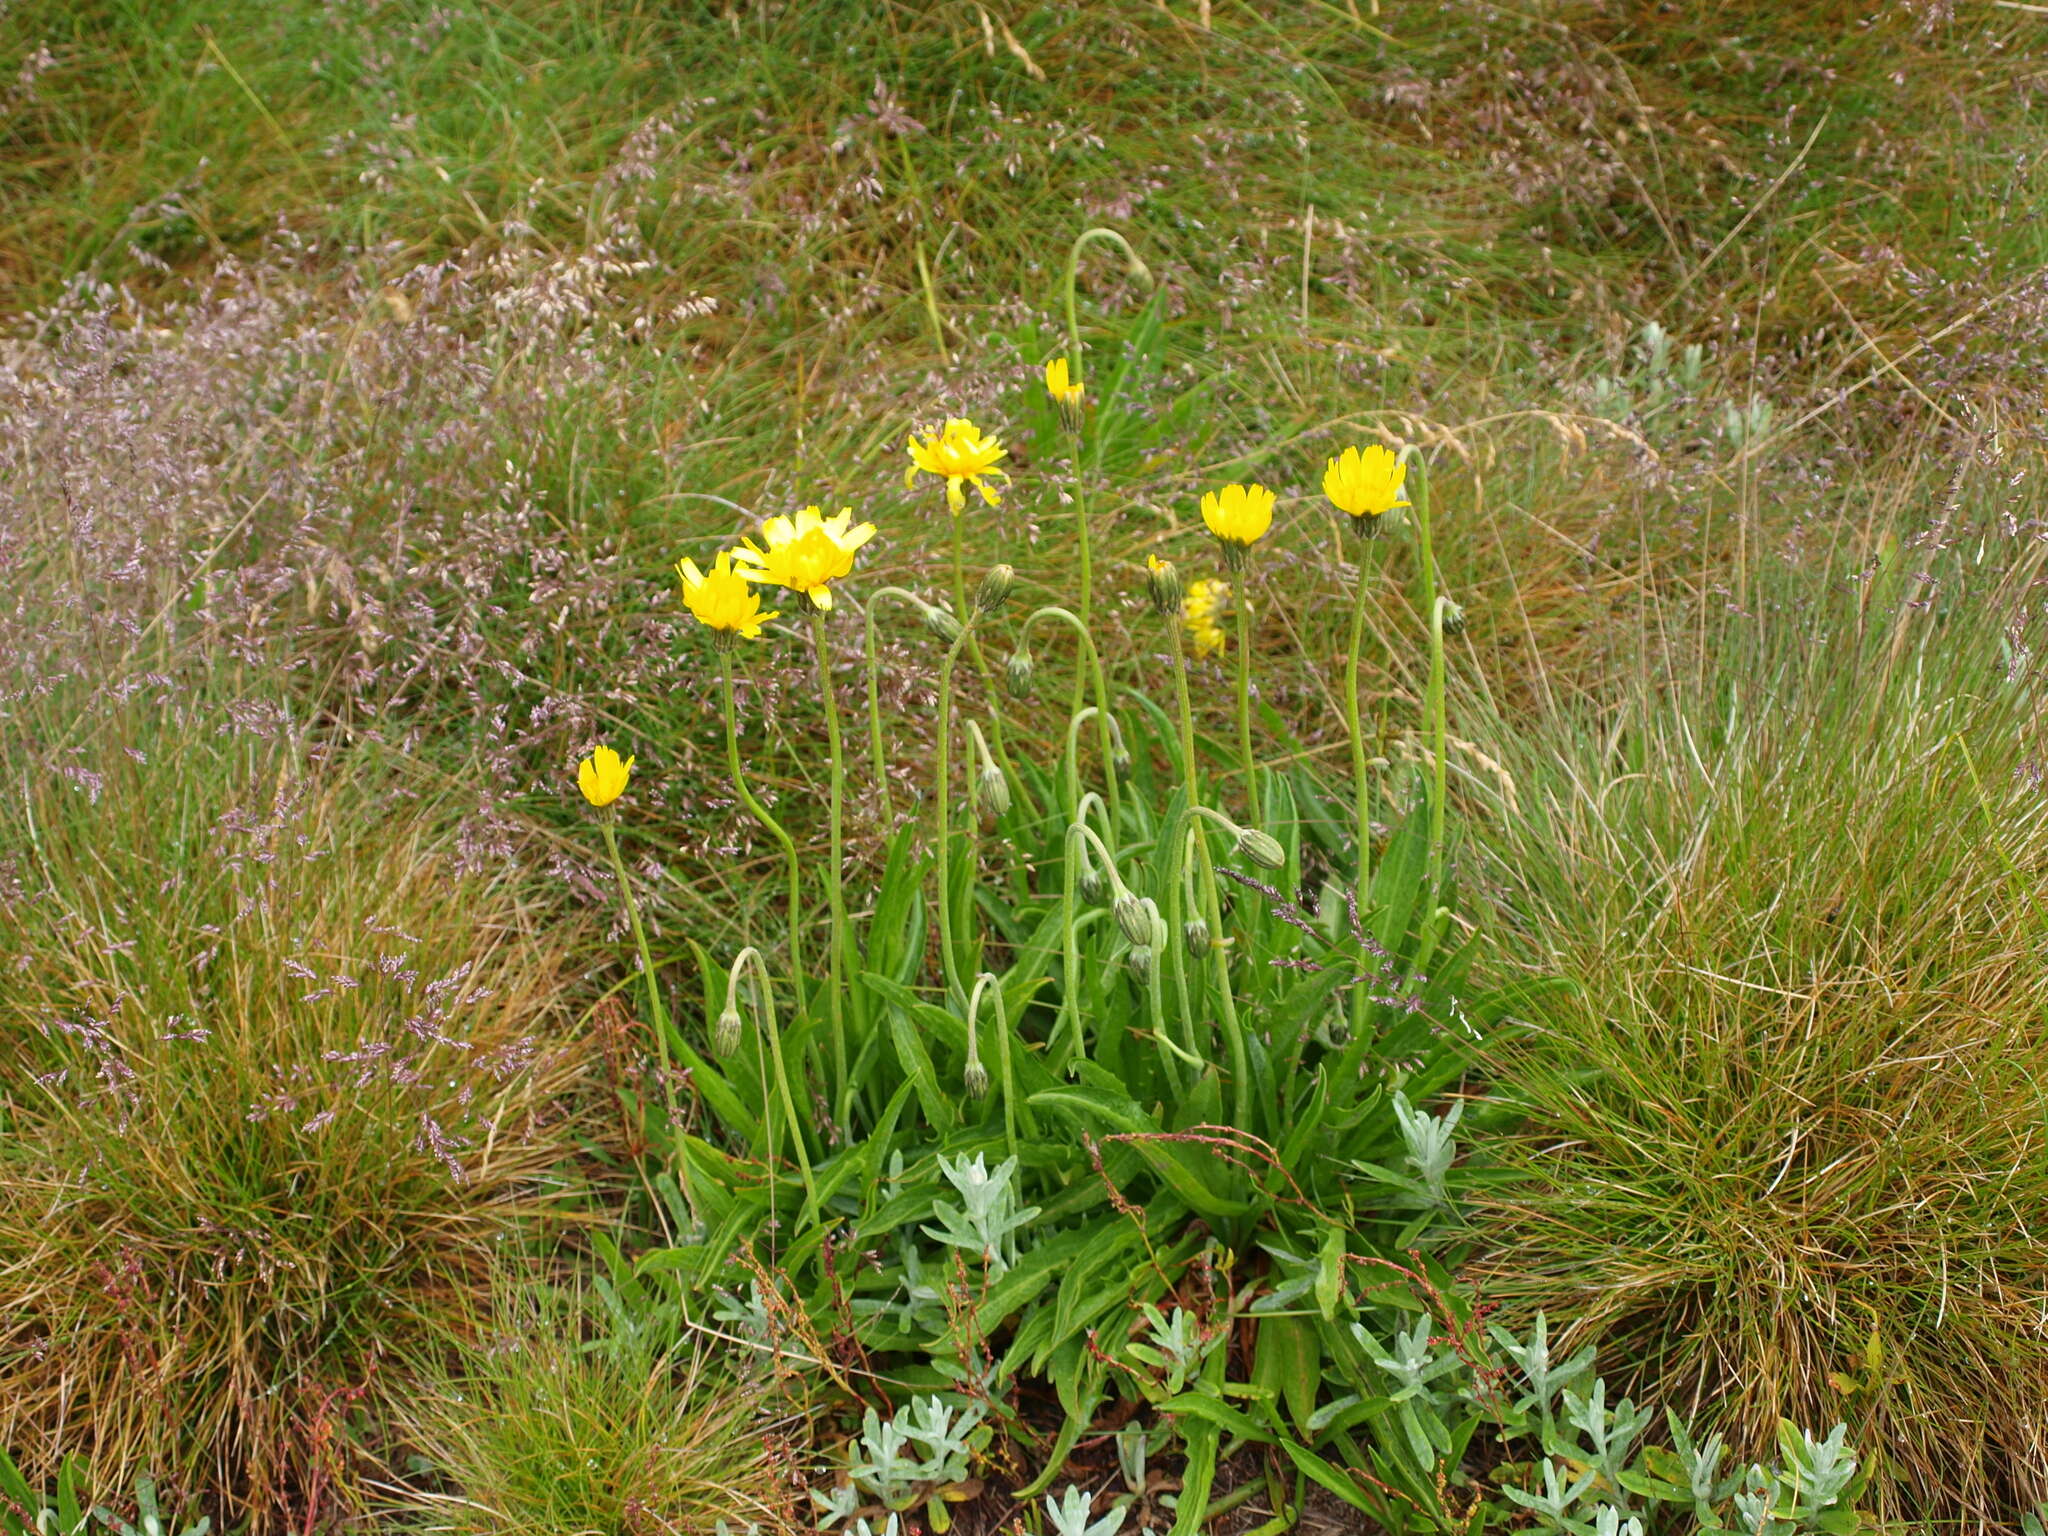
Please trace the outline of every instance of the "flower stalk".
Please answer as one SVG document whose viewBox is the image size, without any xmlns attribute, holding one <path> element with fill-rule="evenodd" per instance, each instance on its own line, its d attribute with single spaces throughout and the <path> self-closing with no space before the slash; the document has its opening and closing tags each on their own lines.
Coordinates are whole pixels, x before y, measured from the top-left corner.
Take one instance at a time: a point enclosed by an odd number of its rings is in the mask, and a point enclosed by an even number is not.
<svg viewBox="0 0 2048 1536">
<path fill-rule="evenodd" d="M 789 834 L 758 799 L 747 780 L 739 754 L 736 703 L 737 678 L 732 653 L 728 647 L 723 656 L 723 697 L 727 768 L 736 793 L 751 816 L 770 834 L 783 852 L 787 879 L 787 919 L 792 983 L 800 1016 L 808 1011 L 802 952 L 802 904 L 801 865 L 798 852 Z"/>
</svg>

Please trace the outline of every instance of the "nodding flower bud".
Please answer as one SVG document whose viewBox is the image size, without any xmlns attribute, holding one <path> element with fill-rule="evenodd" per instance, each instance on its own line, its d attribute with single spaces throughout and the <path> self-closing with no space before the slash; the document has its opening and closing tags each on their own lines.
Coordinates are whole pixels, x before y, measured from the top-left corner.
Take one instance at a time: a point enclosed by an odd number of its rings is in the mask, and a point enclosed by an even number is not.
<svg viewBox="0 0 2048 1536">
<path fill-rule="evenodd" d="M 960 621 L 946 609 L 925 603 L 921 608 L 921 616 L 927 630 L 940 640 L 949 644 L 959 639 L 962 629 Z"/>
<path fill-rule="evenodd" d="M 978 587 L 974 600 L 976 611 L 985 614 L 993 613 L 1007 601 L 1014 587 L 1016 574 L 1013 567 L 1007 564 L 998 564 L 989 568 Z"/>
<path fill-rule="evenodd" d="M 1155 613 L 1162 617 L 1175 617 L 1182 613 L 1184 601 L 1184 588 L 1176 566 L 1170 561 L 1164 561 L 1148 554 L 1146 572 L 1147 594 Z"/>
<path fill-rule="evenodd" d="M 1117 897 L 1112 908 L 1114 917 L 1127 940 L 1134 945 L 1150 946 L 1155 936 L 1155 908 L 1148 898 L 1140 898 L 1126 891 Z"/>
<path fill-rule="evenodd" d="M 1108 718 L 1111 741 L 1111 765 L 1114 772 L 1120 777 L 1129 775 L 1134 766 L 1134 761 L 1126 745 L 1123 733 L 1116 717 L 1111 714 Z"/>
<path fill-rule="evenodd" d="M 1184 923 L 1183 934 L 1184 942 L 1191 956 L 1200 959 L 1208 953 L 1211 942 L 1210 930 L 1206 921 L 1200 918 L 1193 918 Z"/>
<path fill-rule="evenodd" d="M 1352 1032 L 1348 1021 L 1341 1012 L 1333 1012 L 1326 1020 L 1325 1032 L 1330 1046 L 1342 1048 L 1352 1040 Z"/>
<path fill-rule="evenodd" d="M 976 782 L 976 798 L 991 816 L 1000 816 L 1008 812 L 1012 803 L 1010 790 L 1006 779 L 999 767 L 989 762 L 980 770 Z"/>
<path fill-rule="evenodd" d="M 1462 606 L 1455 601 L 1446 597 L 1441 600 L 1441 625 L 1443 634 L 1456 636 L 1463 633 L 1467 626 L 1466 614 Z"/>
<path fill-rule="evenodd" d="M 990 1085 L 989 1074 L 978 1057 L 970 1057 L 963 1072 L 963 1086 L 966 1093 L 970 1098 L 979 1100 L 987 1095 Z"/>
<path fill-rule="evenodd" d="M 1107 880 L 1102 873 L 1091 866 L 1082 870 L 1077 876 L 1076 885 L 1077 894 L 1085 902 L 1091 905 L 1099 905 L 1108 892 Z"/>
<path fill-rule="evenodd" d="M 1144 985 L 1151 985 L 1155 971 L 1155 951 L 1150 944 L 1133 944 L 1127 953 L 1127 963 L 1134 978 Z"/>
<path fill-rule="evenodd" d="M 1005 676 L 1008 690 L 1013 697 L 1020 699 L 1029 698 L 1033 693 L 1035 665 L 1034 660 L 1028 649 L 1020 647 L 1007 658 L 1005 665 Z"/>
<path fill-rule="evenodd" d="M 734 1007 L 729 1003 L 715 1022 L 711 1037 L 711 1042 L 714 1054 L 720 1057 L 729 1056 L 738 1046 L 742 1030 L 742 1020 Z"/>
<path fill-rule="evenodd" d="M 1261 867 L 1272 870 L 1285 868 L 1286 854 L 1284 848 L 1275 838 L 1260 830 L 1248 828 L 1239 828 L 1234 851 L 1240 856 Z"/>
</svg>

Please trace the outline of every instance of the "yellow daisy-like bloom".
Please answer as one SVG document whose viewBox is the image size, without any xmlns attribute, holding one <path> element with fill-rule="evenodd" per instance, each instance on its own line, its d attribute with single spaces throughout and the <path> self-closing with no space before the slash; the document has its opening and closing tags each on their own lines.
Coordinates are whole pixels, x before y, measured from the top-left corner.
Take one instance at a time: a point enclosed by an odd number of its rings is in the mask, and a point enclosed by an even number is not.
<svg viewBox="0 0 2048 1536">
<path fill-rule="evenodd" d="M 1270 530 L 1276 498 L 1273 491 L 1255 483 L 1250 485 L 1230 484 L 1218 491 L 1205 493 L 1199 505 L 1205 524 L 1222 545 L 1225 555 L 1234 566 L 1242 561 L 1244 553 Z"/>
<path fill-rule="evenodd" d="M 732 637 L 759 638 L 763 625 L 779 616 L 777 612 L 762 612 L 758 595 L 745 573 L 732 569 L 732 551 L 720 551 L 710 572 L 702 572 L 691 558 L 680 559 L 675 568 L 681 580 L 685 604 L 701 623 L 717 632 L 721 639 L 729 643 Z"/>
<path fill-rule="evenodd" d="M 833 601 L 829 583 L 851 573 L 856 553 L 877 531 L 871 522 L 852 527 L 852 509 L 843 509 L 838 515 L 826 519 L 817 506 L 806 506 L 792 518 L 779 516 L 766 520 L 761 528 L 765 549 L 744 538 L 741 549 L 732 553 L 740 576 L 749 581 L 769 583 L 802 595 L 817 612 L 830 611 Z"/>
<path fill-rule="evenodd" d="M 578 787 L 592 806 L 601 808 L 614 802 L 626 788 L 635 761 L 634 757 L 622 758 L 609 746 L 600 746 L 578 764 Z"/>
<path fill-rule="evenodd" d="M 1375 444 L 1364 449 L 1348 446 L 1341 456 L 1328 461 L 1323 481 L 1324 492 L 1335 507 L 1358 522 L 1362 531 L 1378 533 L 1377 520 L 1395 508 L 1410 505 L 1401 494 L 1407 467 L 1393 451 Z"/>
<path fill-rule="evenodd" d="M 1230 585 L 1220 580 L 1204 579 L 1192 583 L 1187 590 L 1183 615 L 1183 620 L 1193 654 L 1198 658 L 1220 655 L 1227 647 L 1227 636 L 1217 619 L 1230 597 Z"/>
<path fill-rule="evenodd" d="M 920 438 L 913 433 L 907 444 L 912 461 L 905 474 L 906 487 L 912 485 L 919 470 L 945 479 L 949 507 L 957 515 L 965 506 L 964 484 L 972 484 L 990 507 L 999 504 L 998 493 L 985 483 L 985 477 L 1010 478 L 1004 470 L 994 467 L 1006 452 L 995 437 L 982 434 L 970 420 L 950 417 L 939 432 Z"/>
</svg>

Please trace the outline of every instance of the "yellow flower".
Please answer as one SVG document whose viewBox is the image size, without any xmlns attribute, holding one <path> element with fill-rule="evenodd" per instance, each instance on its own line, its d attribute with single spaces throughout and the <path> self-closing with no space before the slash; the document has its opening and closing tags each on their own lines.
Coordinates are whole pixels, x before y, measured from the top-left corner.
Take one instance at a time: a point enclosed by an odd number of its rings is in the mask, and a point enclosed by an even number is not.
<svg viewBox="0 0 2048 1536">
<path fill-rule="evenodd" d="M 1324 492 L 1333 505 L 1356 521 L 1361 532 L 1377 534 L 1379 518 L 1396 508 L 1410 505 L 1401 495 L 1407 467 L 1393 451 L 1375 444 L 1362 450 L 1349 446 L 1339 458 L 1328 460 L 1323 482 Z"/>
<path fill-rule="evenodd" d="M 949 508 L 956 514 L 963 510 L 965 502 L 963 484 L 972 484 L 990 507 L 999 503 L 999 495 L 984 482 L 984 477 L 993 476 L 1008 481 L 1008 473 L 994 466 L 1006 453 L 996 438 L 983 435 L 969 420 L 950 417 L 941 431 L 919 438 L 913 433 L 907 447 L 913 462 L 906 471 L 905 486 L 912 485 L 919 470 L 945 478 Z"/>
<path fill-rule="evenodd" d="M 728 641 L 735 635 L 758 639 L 764 624 L 778 616 L 777 612 L 762 612 L 758 595 L 744 574 L 732 569 L 732 551 L 720 551 L 710 573 L 701 572 L 693 560 L 684 557 L 675 567 L 681 579 L 685 604 L 700 621 Z"/>
<path fill-rule="evenodd" d="M 792 518 L 779 516 L 768 519 L 761 528 L 765 549 L 744 538 L 741 549 L 732 553 L 740 576 L 749 581 L 769 583 L 800 594 L 819 612 L 830 611 L 833 602 L 829 583 L 851 573 L 856 552 L 877 532 L 872 522 L 851 527 L 852 513 L 848 508 L 828 520 L 817 506 L 807 506 Z"/>
<path fill-rule="evenodd" d="M 1048 361 L 1045 370 L 1045 383 L 1065 425 L 1072 431 L 1078 431 L 1082 424 L 1084 388 L 1079 380 L 1071 376 L 1068 360 L 1063 356 Z"/>
<path fill-rule="evenodd" d="M 598 746 L 591 755 L 579 763 L 577 779 L 582 793 L 591 805 L 602 808 L 614 802 L 626 788 L 635 761 L 634 757 L 622 758 L 609 746 Z"/>
<path fill-rule="evenodd" d="M 1234 567 L 1242 562 L 1245 551 L 1267 533 L 1271 525 L 1276 494 L 1261 485 L 1230 484 L 1215 492 L 1204 493 L 1200 505 L 1204 522 L 1222 545 L 1225 556 Z"/>
<path fill-rule="evenodd" d="M 1223 654 L 1227 644 L 1227 636 L 1217 619 L 1230 597 L 1230 584 L 1216 579 L 1203 579 L 1192 583 L 1187 590 L 1183 618 L 1193 654 L 1198 658 Z"/>
</svg>

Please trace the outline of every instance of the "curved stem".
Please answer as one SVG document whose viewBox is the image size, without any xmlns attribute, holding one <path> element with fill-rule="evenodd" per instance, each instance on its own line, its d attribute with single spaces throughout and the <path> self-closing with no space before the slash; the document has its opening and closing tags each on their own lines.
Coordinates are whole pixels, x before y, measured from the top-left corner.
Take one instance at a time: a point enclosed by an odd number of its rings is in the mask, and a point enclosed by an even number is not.
<svg viewBox="0 0 2048 1536">
<path fill-rule="evenodd" d="M 1009 1027 L 1006 1007 L 999 978 L 989 971 L 977 975 L 968 1008 L 970 1040 L 972 1039 L 984 995 L 993 995 L 998 1035 L 998 1052 L 1002 1081 L 1006 1147 L 1011 1158 L 1018 1156 L 1016 1099 L 1013 1081 Z"/>
<path fill-rule="evenodd" d="M 1151 274 L 1125 237 L 1107 227 L 1093 227 L 1082 232 L 1071 244 L 1063 276 L 1063 296 L 1068 337 L 1070 380 L 1076 387 L 1082 384 L 1082 364 L 1077 303 L 1078 267 L 1083 250 L 1089 243 L 1098 241 L 1113 244 L 1122 250 L 1131 274 L 1150 286 Z M 1070 434 L 1076 490 L 1076 522 L 1080 569 L 1080 614 L 1085 625 L 1092 618 L 1092 565 L 1089 522 L 1083 484 L 1079 415 Z"/>
<path fill-rule="evenodd" d="M 1081 714 L 1078 699 L 1083 678 L 1092 683 L 1098 717 L 1098 736 L 1108 803 L 1113 824 L 1120 813 L 1118 779 L 1114 761 L 1106 677 L 1090 629 L 1084 620 L 1064 608 L 1050 605 L 1034 610 L 1019 628 L 1019 643 L 1026 643 L 1032 626 L 1042 620 L 1062 622 L 1075 631 L 1086 673 L 1077 667 L 1075 702 L 1070 705 L 1070 719 Z M 1074 735 L 1070 728 L 1069 741 L 1071 750 Z"/>
<path fill-rule="evenodd" d="M 747 782 L 739 755 L 735 698 L 737 673 L 730 649 L 725 653 L 723 701 L 728 771 L 737 794 L 748 811 L 771 835 L 783 851 L 787 873 L 787 916 L 792 983 L 800 1013 L 808 1012 L 801 939 L 801 868 L 797 850 L 789 834 L 758 800 Z"/>
<path fill-rule="evenodd" d="M 844 892 L 843 830 L 843 797 L 844 769 L 842 736 L 824 615 L 814 609 L 811 615 L 811 632 L 831 764 L 828 797 L 829 856 L 825 882 L 831 921 L 831 944 L 828 956 L 827 980 L 833 1073 L 833 1101 L 836 1120 L 843 1125 L 847 1120 L 851 1095 L 842 1007 L 846 952 L 850 937 Z"/>
<path fill-rule="evenodd" d="M 810 1208 L 817 1210 L 817 1194 L 802 1131 L 802 1121 L 798 1117 L 786 1062 L 784 1056 L 772 993 L 771 979 L 758 949 L 749 946 L 737 956 L 729 974 L 729 994 L 750 961 L 753 969 L 756 1008 L 762 1016 L 776 1073 L 778 1091 L 789 1126 L 790 1134 Z M 770 1176 L 771 1212 L 774 1182 Z M 770 1136 L 769 1157 L 773 1157 L 773 1140 Z"/>
</svg>

